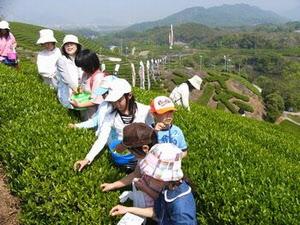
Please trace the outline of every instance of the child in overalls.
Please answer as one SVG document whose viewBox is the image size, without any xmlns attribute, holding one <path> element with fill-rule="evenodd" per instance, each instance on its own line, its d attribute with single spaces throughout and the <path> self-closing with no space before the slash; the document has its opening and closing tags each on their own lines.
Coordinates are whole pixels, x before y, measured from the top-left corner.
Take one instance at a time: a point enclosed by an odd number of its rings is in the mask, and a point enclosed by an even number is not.
<svg viewBox="0 0 300 225">
<path fill-rule="evenodd" d="M 115 216 L 130 213 L 143 217 L 149 217 L 155 219 L 158 225 L 179 225 L 184 224 L 193 225 L 197 225 L 196 212 L 196 206 L 193 194 L 189 183 L 184 179 L 181 167 L 182 151 L 175 145 L 168 143 L 154 145 L 144 159 L 140 163 L 140 168 L 141 172 L 148 176 L 151 182 L 156 184 L 156 186 L 162 189 L 153 207 L 142 208 L 136 207 L 129 207 L 118 205 L 112 208 L 109 215 Z"/>
</svg>

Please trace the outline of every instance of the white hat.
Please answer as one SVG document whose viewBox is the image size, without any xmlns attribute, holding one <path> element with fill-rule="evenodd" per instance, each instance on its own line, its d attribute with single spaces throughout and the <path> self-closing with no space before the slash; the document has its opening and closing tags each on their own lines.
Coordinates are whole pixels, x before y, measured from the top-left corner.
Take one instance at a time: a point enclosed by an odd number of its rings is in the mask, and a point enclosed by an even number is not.
<svg viewBox="0 0 300 225">
<path fill-rule="evenodd" d="M 183 172 L 181 168 L 181 162 L 183 154 L 181 150 L 173 144 L 169 143 L 161 143 L 153 146 L 143 160 L 139 163 L 141 174 L 145 174 L 156 179 L 168 182 L 169 181 L 177 181 L 183 178 Z"/>
<path fill-rule="evenodd" d="M 8 22 L 3 20 L 3 21 L 0 22 L 0 29 L 10 29 L 9 24 Z"/>
<path fill-rule="evenodd" d="M 80 44 L 77 36 L 70 34 L 66 35 L 64 36 L 66 37 L 64 37 L 62 46 L 67 43 L 73 43 L 81 45 Z"/>
<path fill-rule="evenodd" d="M 170 111 L 174 111 L 176 110 L 175 106 L 173 102 L 169 97 L 163 96 L 157 96 L 156 98 L 151 101 L 150 106 L 150 110 L 152 113 L 163 114 Z"/>
<path fill-rule="evenodd" d="M 188 79 L 188 80 L 195 89 L 200 90 L 201 85 L 202 81 L 202 80 L 198 75 L 194 75 L 192 78 Z"/>
<path fill-rule="evenodd" d="M 118 78 L 111 82 L 111 84 L 109 88 L 108 94 L 105 99 L 105 101 L 111 102 L 115 102 L 119 100 L 124 94 L 129 93 L 132 91 L 131 85 L 129 84 L 127 80 Z"/>
<path fill-rule="evenodd" d="M 54 42 L 56 43 L 57 41 L 54 36 L 54 34 L 52 30 L 48 29 L 43 29 L 39 31 L 40 36 L 37 42 L 35 43 L 38 44 L 42 44 L 50 42 Z"/>
</svg>

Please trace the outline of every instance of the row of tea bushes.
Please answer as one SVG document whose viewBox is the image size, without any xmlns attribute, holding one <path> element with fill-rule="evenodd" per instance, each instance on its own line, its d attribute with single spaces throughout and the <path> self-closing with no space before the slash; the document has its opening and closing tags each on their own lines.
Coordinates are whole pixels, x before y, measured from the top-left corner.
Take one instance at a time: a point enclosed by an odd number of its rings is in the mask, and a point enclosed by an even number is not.
<svg viewBox="0 0 300 225">
<path fill-rule="evenodd" d="M 0 97 L 0 114 L 1 118 L 0 135 L 1 140 L 0 157 L 5 166 L 12 191 L 22 200 L 22 211 L 21 220 L 22 224 L 116 224 L 117 219 L 108 216 L 109 209 L 118 202 L 119 191 L 104 194 L 98 188 L 100 183 L 113 181 L 123 176 L 122 172 L 112 166 L 106 151 L 90 166 L 81 173 L 75 173 L 72 168 L 74 161 L 84 157 L 95 138 L 92 131 L 67 129 L 67 124 L 75 119 L 57 103 L 53 92 L 39 80 L 31 64 L 23 64 L 19 72 L 0 65 L 0 89 L 2 93 Z M 299 216 L 300 200 L 300 142 L 299 137 L 286 133 L 274 125 L 243 118 L 219 111 L 215 111 L 193 104 L 191 113 L 180 109 L 175 113 L 175 124 L 182 128 L 189 145 L 188 157 L 183 161 L 183 170 L 193 183 L 196 198 L 198 222 L 202 224 L 298 224 L 300 220 Z M 138 101 L 148 103 L 157 93 L 134 89 Z"/>
</svg>

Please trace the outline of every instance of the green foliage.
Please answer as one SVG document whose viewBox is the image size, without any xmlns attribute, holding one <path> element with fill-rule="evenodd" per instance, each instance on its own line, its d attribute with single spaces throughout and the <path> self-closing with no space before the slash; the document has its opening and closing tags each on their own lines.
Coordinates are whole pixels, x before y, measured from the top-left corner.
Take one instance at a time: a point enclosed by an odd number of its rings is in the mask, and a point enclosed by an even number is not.
<svg viewBox="0 0 300 225">
<path fill-rule="evenodd" d="M 118 202 L 119 191 L 103 193 L 98 188 L 100 183 L 114 181 L 125 175 L 113 167 L 106 151 L 90 166 L 81 173 L 75 173 L 72 168 L 74 162 L 84 156 L 95 139 L 93 132 L 82 130 L 69 130 L 66 125 L 74 120 L 57 102 L 55 94 L 47 86 L 42 84 L 35 73 L 35 67 L 30 64 L 23 64 L 20 72 L 0 65 L 0 88 L 2 92 L 0 99 L 0 114 L 1 118 L 0 133 L 1 142 L 0 157 L 5 166 L 12 191 L 21 199 L 22 205 L 21 224 L 116 224 L 116 219 L 108 216 L 109 209 Z M 183 170 L 195 185 L 195 192 L 198 222 L 202 224 L 298 224 L 300 219 L 298 214 L 300 205 L 300 165 L 300 143 L 299 138 L 291 133 L 285 133 L 277 126 L 234 116 L 220 111 L 214 111 L 192 104 L 192 111 L 188 113 L 180 108 L 175 114 L 175 122 L 183 131 L 189 145 L 189 153 L 187 158 L 183 160 Z M 147 104 L 157 93 L 135 89 L 134 93 L 138 100 Z"/>
<path fill-rule="evenodd" d="M 280 123 L 280 128 L 281 126 L 283 130 L 287 132 L 292 133 L 292 134 L 300 136 L 300 126 L 291 122 L 292 121 L 285 120 L 284 121 Z"/>
<path fill-rule="evenodd" d="M 198 100 L 197 102 L 202 105 L 206 106 L 208 103 L 210 99 L 214 93 L 215 88 L 214 87 L 214 86 L 209 83 L 205 85 L 204 88 L 203 94 L 201 96 Z"/>
<path fill-rule="evenodd" d="M 245 102 L 237 100 L 233 101 L 233 103 L 241 109 L 243 109 L 245 111 L 252 112 L 250 113 L 254 112 L 254 110 L 252 106 L 248 104 L 245 103 Z"/>
<path fill-rule="evenodd" d="M 284 109 L 284 102 L 282 98 L 279 94 L 275 93 L 274 93 L 267 95 L 265 99 L 265 103 L 267 114 L 267 118 L 266 118 L 268 121 L 275 122 L 275 121 L 282 113 Z"/>
<path fill-rule="evenodd" d="M 263 54 L 261 53 L 256 55 L 248 60 L 249 65 L 253 65 L 254 70 L 255 70 L 261 73 L 268 74 L 273 74 L 278 75 L 282 73 L 284 66 L 284 58 L 280 55 L 273 52 L 269 54 L 267 53 Z"/>
</svg>

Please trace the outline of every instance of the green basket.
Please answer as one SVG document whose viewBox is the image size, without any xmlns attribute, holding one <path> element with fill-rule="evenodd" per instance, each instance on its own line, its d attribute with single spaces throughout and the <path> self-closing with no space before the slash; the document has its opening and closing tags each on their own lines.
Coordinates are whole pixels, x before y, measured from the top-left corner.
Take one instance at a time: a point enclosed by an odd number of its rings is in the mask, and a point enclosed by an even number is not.
<svg viewBox="0 0 300 225">
<path fill-rule="evenodd" d="M 91 97 L 91 94 L 87 92 L 82 92 L 84 93 L 75 94 L 71 96 L 71 100 L 77 101 L 79 103 L 84 103 L 90 101 Z M 76 108 L 73 109 L 77 110 L 85 110 L 88 108 L 86 107 L 80 107 Z"/>
</svg>

